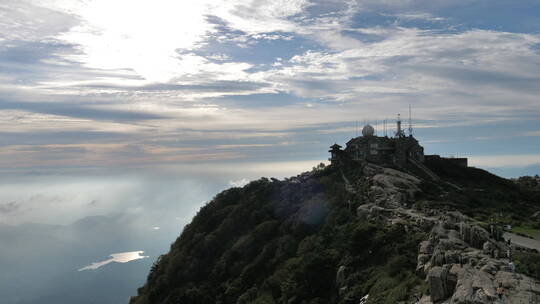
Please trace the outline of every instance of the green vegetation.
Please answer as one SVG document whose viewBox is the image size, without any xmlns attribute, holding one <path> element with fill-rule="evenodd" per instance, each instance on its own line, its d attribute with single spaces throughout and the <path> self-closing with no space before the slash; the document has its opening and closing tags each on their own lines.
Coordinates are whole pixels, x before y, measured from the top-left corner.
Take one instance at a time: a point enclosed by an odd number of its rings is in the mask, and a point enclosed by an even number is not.
<svg viewBox="0 0 540 304">
<path fill-rule="evenodd" d="M 513 257 L 513 260 L 516 266 L 516 271 L 535 278 L 540 280 L 540 254 L 535 252 L 516 252 Z"/>
<path fill-rule="evenodd" d="M 534 176 L 523 176 L 516 179 L 514 179 L 514 182 L 521 187 L 530 190 L 536 191 L 540 191 L 540 178 L 539 174 Z"/>
<path fill-rule="evenodd" d="M 449 183 L 436 185 L 432 183 L 426 183 L 426 187 L 432 188 L 441 187 L 446 194 L 438 198 L 432 192 L 432 199 L 436 201 L 435 206 L 442 208 L 459 210 L 465 214 L 488 224 L 492 219 L 501 224 L 509 224 L 513 226 L 521 226 L 531 221 L 531 215 L 540 209 L 540 191 L 536 191 L 522 187 L 511 180 L 502 178 L 480 169 L 472 167 L 465 168 L 452 165 L 443 159 L 429 163 L 428 167 Z"/>
<path fill-rule="evenodd" d="M 170 252 L 160 257 L 153 266 L 146 283 L 131 300 L 131 304 L 170 303 L 211 304 L 219 303 L 300 304 L 353 304 L 366 294 L 370 295 L 370 303 L 404 303 L 412 301 L 412 295 L 425 292 L 425 282 L 414 273 L 419 242 L 427 237 L 424 233 L 399 224 L 391 225 L 382 222 L 360 220 L 354 213 L 358 204 L 362 203 L 369 185 L 360 183 L 363 177 L 357 163 L 350 163 L 341 168 L 317 166 L 310 172 L 282 181 L 264 178 L 250 183 L 242 188 L 232 188 L 219 194 L 209 203 L 202 208 L 171 247 Z M 530 222 L 529 216 L 536 207 L 538 195 L 534 196 L 514 183 L 478 169 L 452 166 L 443 162 L 429 165 L 442 178 L 443 182 L 424 181 L 421 185 L 422 193 L 416 197 L 415 209 L 437 208 L 461 211 L 488 224 L 494 213 L 516 225 Z M 519 254 L 516 258 L 518 270 L 535 272 L 539 265 L 537 256 Z M 361 191 L 353 195 L 345 190 L 342 173 Z M 339 266 L 344 266 L 344 275 L 337 279 Z"/>
<path fill-rule="evenodd" d="M 334 169 L 317 167 L 314 171 L 283 181 L 264 179 L 252 182 L 243 188 L 232 188 L 217 195 L 214 200 L 201 209 L 191 224 L 187 225 L 181 235 L 171 247 L 171 251 L 159 259 L 152 268 L 146 285 L 139 289 L 139 296 L 132 299 L 131 303 L 322 303 L 356 303 L 363 296 L 369 292 L 371 303 L 394 303 L 406 299 L 411 290 L 421 284 L 421 279 L 413 273 L 416 263 L 417 244 L 425 236 L 417 232 L 406 232 L 403 226 L 361 221 L 356 218 L 346 202 L 357 198 L 344 193 L 340 172 Z M 341 284 L 346 288 L 339 298 L 336 276 L 339 266 L 346 266 L 347 280 Z"/>
<path fill-rule="evenodd" d="M 531 226 L 525 226 L 517 227 L 513 226 L 511 232 L 518 234 L 524 235 L 535 239 L 540 241 L 540 229 L 534 228 L 529 227 Z"/>
</svg>

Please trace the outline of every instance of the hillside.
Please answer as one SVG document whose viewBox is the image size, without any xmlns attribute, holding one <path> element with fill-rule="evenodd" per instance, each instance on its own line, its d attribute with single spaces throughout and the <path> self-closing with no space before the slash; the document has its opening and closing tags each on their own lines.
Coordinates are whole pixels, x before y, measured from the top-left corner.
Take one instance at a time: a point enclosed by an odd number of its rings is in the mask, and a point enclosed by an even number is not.
<svg viewBox="0 0 540 304">
<path fill-rule="evenodd" d="M 540 297 L 540 286 L 533 278 L 511 272 L 502 256 L 506 249 L 501 230 L 502 224 L 510 224 L 517 227 L 533 225 L 532 214 L 540 209 L 540 195 L 480 169 L 458 167 L 443 161 L 427 164 L 441 179 L 434 181 L 411 169 L 399 170 L 352 162 L 337 166 L 319 166 L 311 171 L 283 181 L 263 178 L 240 188 L 232 188 L 222 192 L 202 208 L 171 246 L 170 252 L 160 257 L 153 266 L 145 284 L 131 300 L 130 304 L 169 303 L 209 304 L 224 303 L 358 303 L 361 298 L 369 294 L 368 303 L 413 303 L 422 298 L 422 304 L 451 300 L 455 303 L 492 303 L 496 298 L 495 289 L 501 281 L 506 289 L 504 296 L 512 304 Z M 532 269 L 540 265 L 538 254 L 513 246 L 512 250 L 518 271 L 534 276 Z M 494 228 L 494 233 L 488 233 L 490 222 Z M 501 256 L 493 257 L 495 251 Z"/>
</svg>

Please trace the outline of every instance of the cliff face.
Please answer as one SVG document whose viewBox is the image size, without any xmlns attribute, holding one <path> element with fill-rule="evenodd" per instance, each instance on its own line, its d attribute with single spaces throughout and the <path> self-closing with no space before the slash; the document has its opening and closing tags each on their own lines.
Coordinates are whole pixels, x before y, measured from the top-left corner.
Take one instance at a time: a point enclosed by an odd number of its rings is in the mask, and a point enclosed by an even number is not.
<svg viewBox="0 0 540 304">
<path fill-rule="evenodd" d="M 532 299 L 540 294 L 540 290 L 534 279 L 510 272 L 507 261 L 490 255 L 493 247 L 502 252 L 507 248 L 499 236 L 487 232 L 484 228 L 493 214 L 503 212 L 509 220 L 525 221 L 535 209 L 535 198 L 510 182 L 478 169 L 453 167 L 449 164 L 435 163 L 429 166 L 441 179 L 436 181 L 422 178 L 421 172 L 397 170 L 370 165 L 352 163 L 317 169 L 283 181 L 260 179 L 240 188 L 233 188 L 220 193 L 200 211 L 172 245 L 170 252 L 160 257 L 153 266 L 146 283 L 131 300 L 131 304 L 162 303 L 357 303 L 368 294 L 368 303 L 404 303 L 446 301 L 453 303 L 492 303 L 498 283 L 504 283 L 505 298 L 523 300 Z"/>
</svg>

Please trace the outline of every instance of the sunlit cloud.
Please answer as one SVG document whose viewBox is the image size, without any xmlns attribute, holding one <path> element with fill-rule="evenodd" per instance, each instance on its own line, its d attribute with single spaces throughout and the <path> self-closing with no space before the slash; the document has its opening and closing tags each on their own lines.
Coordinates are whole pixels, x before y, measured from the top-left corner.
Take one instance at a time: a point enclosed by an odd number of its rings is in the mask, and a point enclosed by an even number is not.
<svg viewBox="0 0 540 304">
<path fill-rule="evenodd" d="M 213 1 L 182 1 L 162 0 L 151 3 L 95 0 L 87 1 L 50 0 L 46 1 L 5 1 L 0 38 L 0 110 L 0 126 L 6 133 L 3 137 L 5 165 L 24 168 L 35 166 L 121 166 L 171 162 L 257 160 L 261 154 L 281 159 L 304 157 L 324 159 L 324 152 L 314 153 L 327 142 L 343 141 L 354 133 L 354 122 L 368 119 L 378 125 L 412 105 L 417 129 L 428 132 L 462 126 L 481 126 L 490 122 L 530 124 L 537 117 L 538 73 L 540 36 L 523 26 L 522 32 L 506 22 L 504 27 L 462 25 L 475 20 L 458 19 L 457 4 L 446 1 L 428 4 L 423 1 Z M 494 136 L 478 129 L 465 137 L 489 139 Z M 429 143 L 434 144 L 456 139 L 429 138 Z M 470 0 L 467 5 L 474 10 L 478 2 Z M 510 17 L 519 12 L 507 11 Z"/>
<path fill-rule="evenodd" d="M 91 67 L 103 69 L 131 69 L 149 81 L 167 81 L 187 66 L 182 64 L 181 57 L 174 50 L 191 48 L 203 39 L 205 32 L 213 30 L 210 24 L 204 22 L 205 2 L 195 1 L 182 2 L 163 0 L 158 2 L 108 1 L 95 0 L 82 3 L 73 13 L 85 21 L 62 35 L 61 39 L 80 45 L 82 54 L 73 58 Z"/>
</svg>

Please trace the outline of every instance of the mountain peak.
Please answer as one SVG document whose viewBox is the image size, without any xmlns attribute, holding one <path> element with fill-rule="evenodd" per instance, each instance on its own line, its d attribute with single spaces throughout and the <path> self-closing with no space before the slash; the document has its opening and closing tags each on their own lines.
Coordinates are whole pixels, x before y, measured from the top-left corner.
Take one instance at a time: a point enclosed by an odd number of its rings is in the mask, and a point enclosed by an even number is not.
<svg viewBox="0 0 540 304">
<path fill-rule="evenodd" d="M 505 300 L 527 300 L 539 295 L 522 286 L 540 287 L 531 277 L 510 272 L 515 266 L 520 272 L 526 263 L 520 254 L 529 254 L 528 249 L 506 243 L 501 236 L 506 219 L 518 219 L 524 224 L 533 210 L 539 209 L 534 198 L 510 181 L 500 178 L 480 169 L 464 167 L 451 160 L 440 158 L 424 163 L 426 171 L 416 166 L 399 166 L 346 159 L 328 166 L 318 166 L 311 171 L 283 180 L 263 178 L 240 188 L 225 190 L 204 206 L 172 245 L 169 253 L 161 256 L 152 268 L 146 283 L 131 300 L 131 304 L 162 303 L 357 303 L 362 299 L 368 303 L 411 303 L 421 300 L 423 304 L 444 301 L 491 303 L 498 297 L 496 288 L 502 281 Z M 509 264 L 504 255 L 508 249 L 515 255 L 515 264 Z M 489 220 L 502 210 L 506 213 L 497 220 Z M 430 171 L 437 179 L 425 173 Z"/>
</svg>

